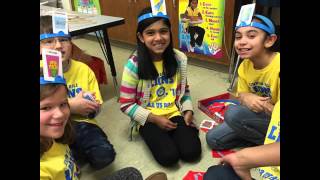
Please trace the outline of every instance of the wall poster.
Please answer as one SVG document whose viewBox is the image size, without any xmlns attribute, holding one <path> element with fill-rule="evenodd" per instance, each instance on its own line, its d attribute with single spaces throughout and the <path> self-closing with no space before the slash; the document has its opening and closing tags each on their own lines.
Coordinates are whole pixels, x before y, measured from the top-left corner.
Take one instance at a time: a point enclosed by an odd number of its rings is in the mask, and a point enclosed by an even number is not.
<svg viewBox="0 0 320 180">
<path fill-rule="evenodd" d="M 224 20 L 225 0 L 179 0 L 179 47 L 181 51 L 188 52 L 192 52 L 198 54 L 202 54 L 214 58 L 223 58 L 222 48 L 224 32 Z"/>
<path fill-rule="evenodd" d="M 88 14 L 101 15 L 101 12 L 99 0 L 74 0 L 74 3 L 75 11 L 82 13 Z"/>
</svg>

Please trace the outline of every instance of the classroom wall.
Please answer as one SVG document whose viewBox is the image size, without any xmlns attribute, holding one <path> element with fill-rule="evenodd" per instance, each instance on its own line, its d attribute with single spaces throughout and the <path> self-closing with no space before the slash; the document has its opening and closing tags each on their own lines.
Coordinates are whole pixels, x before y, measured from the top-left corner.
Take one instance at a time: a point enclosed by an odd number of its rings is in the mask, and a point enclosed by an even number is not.
<svg viewBox="0 0 320 180">
<path fill-rule="evenodd" d="M 63 9 L 70 10 L 72 10 L 72 7 L 71 2 L 72 4 L 71 0 L 60 0 L 62 4 Z"/>
<path fill-rule="evenodd" d="M 278 26 L 279 24 L 280 26 L 280 7 L 276 7 L 278 8 L 273 8 L 272 11 L 272 18 Z"/>
</svg>

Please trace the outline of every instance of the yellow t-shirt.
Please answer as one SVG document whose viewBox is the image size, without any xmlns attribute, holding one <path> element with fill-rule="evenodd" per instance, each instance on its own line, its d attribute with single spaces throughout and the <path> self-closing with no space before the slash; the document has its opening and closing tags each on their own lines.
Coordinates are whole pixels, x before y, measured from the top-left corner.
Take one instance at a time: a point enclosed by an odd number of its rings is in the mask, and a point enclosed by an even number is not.
<svg viewBox="0 0 320 180">
<path fill-rule="evenodd" d="M 264 144 L 268 144 L 276 142 L 280 142 L 280 100 L 275 104 L 271 119 L 266 136 Z M 260 175 L 263 179 L 271 179 L 275 180 L 280 179 L 280 166 L 276 166 L 272 167 L 265 167 L 257 168 L 258 171 Z"/>
<path fill-rule="evenodd" d="M 193 11 L 191 7 L 187 7 L 186 12 L 187 10 L 188 16 L 199 16 L 197 15 L 201 12 L 197 9 L 199 8 L 195 8 Z"/>
<path fill-rule="evenodd" d="M 153 62 L 159 74 L 159 76 L 156 80 L 152 80 L 152 85 L 150 93 L 150 100 L 146 108 L 150 110 L 153 114 L 158 115 L 166 116 L 169 119 L 175 116 L 181 115 L 181 114 L 175 103 L 176 95 L 177 84 L 179 76 L 180 73 L 176 73 L 172 78 L 166 78 L 166 77 L 162 75 L 163 69 L 163 61 L 155 61 Z"/>
<path fill-rule="evenodd" d="M 40 180 L 78 180 L 80 171 L 79 170 L 75 163 L 74 159 L 71 155 L 68 145 L 61 144 L 59 143 L 53 142 L 53 143 L 50 149 L 46 152 L 43 155 L 40 159 Z"/>
<path fill-rule="evenodd" d="M 240 66 L 238 70 L 238 76 L 237 93 L 245 92 L 249 92 L 260 96 L 267 97 L 271 97 L 274 105 L 279 99 L 280 95 L 280 79 L 279 75 L 280 71 L 280 53 L 277 53 L 276 55 L 269 65 L 262 69 L 256 70 L 252 62 L 248 59 L 244 59 Z"/>
<path fill-rule="evenodd" d="M 96 79 L 94 72 L 85 64 L 81 62 L 73 60 L 70 61 L 71 65 L 68 71 L 64 73 L 64 78 L 66 79 L 67 85 L 69 91 L 68 94 L 69 98 L 73 98 L 74 97 L 82 91 L 88 92 L 95 92 L 95 96 L 97 101 L 99 101 L 101 105 L 103 102 L 100 92 L 97 80 Z M 76 121 L 83 122 L 87 122 L 95 124 L 98 122 L 94 119 L 89 119 L 85 117 L 78 115 L 71 115 L 71 119 Z"/>
<path fill-rule="evenodd" d="M 190 18 L 190 16 L 194 17 L 198 17 L 200 12 L 198 8 L 195 8 L 193 11 L 191 7 L 187 7 L 186 12 L 187 10 L 187 14 Z M 197 26 L 197 24 L 193 24 L 189 23 L 186 25 L 191 26 Z"/>
</svg>

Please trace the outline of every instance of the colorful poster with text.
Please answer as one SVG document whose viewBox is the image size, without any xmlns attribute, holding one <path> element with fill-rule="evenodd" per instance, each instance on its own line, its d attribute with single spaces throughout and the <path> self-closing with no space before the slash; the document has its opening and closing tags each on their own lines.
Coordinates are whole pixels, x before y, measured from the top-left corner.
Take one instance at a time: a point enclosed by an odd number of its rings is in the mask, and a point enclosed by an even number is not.
<svg viewBox="0 0 320 180">
<path fill-rule="evenodd" d="M 99 0 L 74 0 L 74 3 L 75 11 L 82 13 L 88 14 L 101 15 L 100 3 Z"/>
<path fill-rule="evenodd" d="M 223 57 L 222 49 L 224 34 L 224 20 L 225 0 L 179 0 L 179 47 L 181 51 L 188 52 L 192 52 L 198 54 L 202 54 L 210 57 L 219 59 Z"/>
</svg>

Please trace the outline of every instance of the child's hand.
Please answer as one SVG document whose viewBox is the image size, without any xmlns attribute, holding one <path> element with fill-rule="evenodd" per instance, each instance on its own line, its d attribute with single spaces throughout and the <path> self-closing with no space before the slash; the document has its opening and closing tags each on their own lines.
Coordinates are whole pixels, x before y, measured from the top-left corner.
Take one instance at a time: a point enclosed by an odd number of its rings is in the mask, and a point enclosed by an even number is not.
<svg viewBox="0 0 320 180">
<path fill-rule="evenodd" d="M 155 114 L 150 113 L 148 117 L 148 120 L 153 123 L 160 127 L 162 129 L 167 130 L 169 130 L 167 131 L 172 130 L 177 128 L 177 123 L 174 123 L 165 117 L 163 116 L 153 115 Z"/>
<path fill-rule="evenodd" d="M 100 104 L 96 103 L 98 102 L 93 102 L 84 98 L 83 97 L 83 91 L 80 92 L 80 93 L 75 96 L 77 97 L 71 98 L 69 99 L 70 109 L 72 114 L 78 114 L 84 116 L 86 116 L 92 112 L 96 111 L 100 108 Z"/>
<path fill-rule="evenodd" d="M 229 154 L 225 156 L 221 159 L 219 164 L 225 165 L 227 164 L 231 166 L 239 177 L 243 180 L 251 180 L 252 178 L 251 179 L 250 169 L 245 167 L 245 163 L 244 165 L 243 162 L 242 158 L 241 153 L 237 152 L 235 153 Z"/>
<path fill-rule="evenodd" d="M 246 106 L 251 110 L 257 113 L 260 112 L 264 111 L 264 106 L 265 101 L 269 99 L 269 97 L 261 97 L 257 95 L 250 93 L 240 93 L 239 99 L 240 103 Z"/>
<path fill-rule="evenodd" d="M 265 112 L 270 115 L 271 115 L 273 110 L 274 106 L 271 101 L 271 99 L 267 99 L 269 100 L 264 101 L 263 108 L 264 106 L 264 112 Z"/>
<path fill-rule="evenodd" d="M 96 95 L 95 96 L 96 92 L 92 92 L 88 91 L 84 93 L 90 93 L 93 97 L 96 103 L 101 104 L 99 100 L 97 100 Z"/>
<path fill-rule="evenodd" d="M 193 116 L 192 111 L 188 110 L 189 111 L 185 111 L 184 116 L 184 120 L 187 126 L 191 125 L 193 120 Z"/>
</svg>

